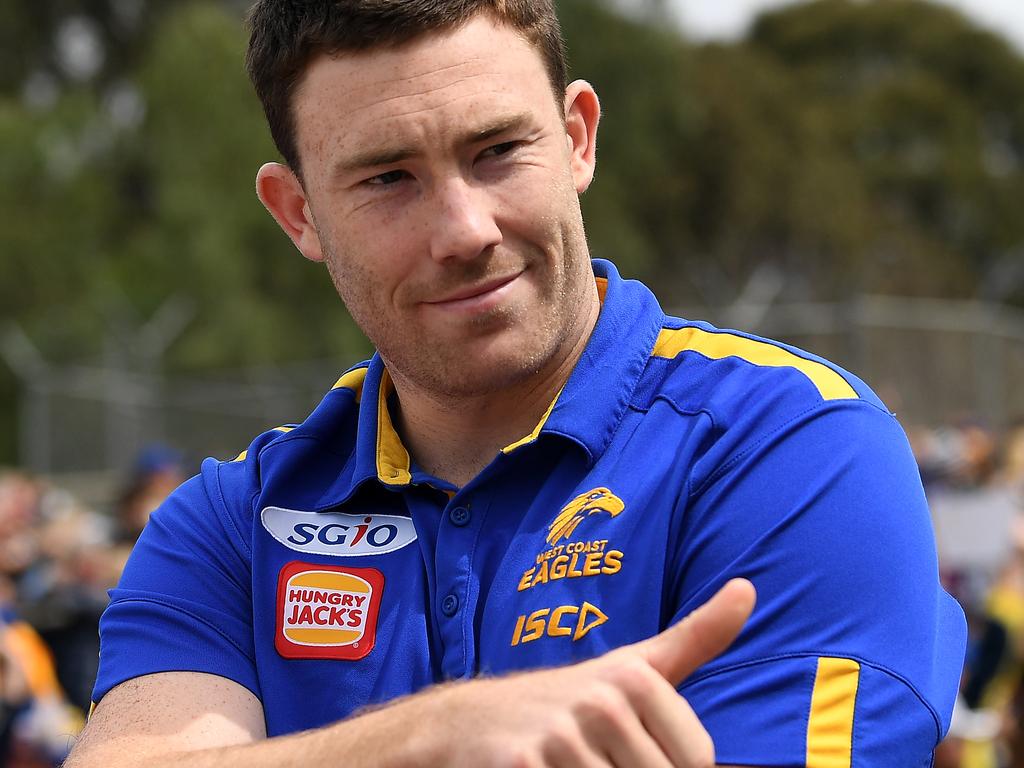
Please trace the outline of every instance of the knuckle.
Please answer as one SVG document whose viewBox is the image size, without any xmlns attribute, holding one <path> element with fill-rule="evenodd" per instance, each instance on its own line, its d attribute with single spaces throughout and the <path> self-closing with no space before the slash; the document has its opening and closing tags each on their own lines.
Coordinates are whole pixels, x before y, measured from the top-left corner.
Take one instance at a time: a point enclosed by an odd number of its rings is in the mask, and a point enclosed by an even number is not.
<svg viewBox="0 0 1024 768">
<path fill-rule="evenodd" d="M 661 678 L 653 668 L 644 660 L 634 655 L 630 654 L 618 657 L 615 664 L 608 668 L 606 676 L 607 681 L 621 691 L 628 698 L 635 701 L 653 694 L 655 687 L 663 682 Z"/>
<path fill-rule="evenodd" d="M 585 753 L 586 742 L 576 720 L 567 713 L 551 718 L 540 746 L 540 751 L 545 760 L 544 764 L 554 763 L 558 764 L 579 762 L 579 758 Z"/>
<path fill-rule="evenodd" d="M 502 768 L 540 768 L 543 764 L 539 757 L 531 747 L 526 744 L 508 743 L 501 745 L 499 749 L 493 752 L 493 757 L 497 758 L 494 763 Z"/>
<path fill-rule="evenodd" d="M 631 710 L 625 697 L 617 686 L 605 684 L 591 686 L 577 705 L 577 710 L 582 722 L 592 727 L 609 728 L 621 731 Z"/>
<path fill-rule="evenodd" d="M 619 685 L 630 697 L 647 697 L 653 694 L 657 686 L 664 684 L 664 680 L 643 660 L 632 658 L 628 663 L 624 664 L 620 671 Z"/>
</svg>

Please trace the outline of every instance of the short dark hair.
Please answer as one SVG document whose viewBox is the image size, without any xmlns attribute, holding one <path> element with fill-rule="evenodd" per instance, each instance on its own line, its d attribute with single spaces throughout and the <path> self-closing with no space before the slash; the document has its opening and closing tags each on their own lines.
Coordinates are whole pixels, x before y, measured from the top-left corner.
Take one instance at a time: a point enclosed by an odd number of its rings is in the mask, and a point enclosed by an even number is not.
<svg viewBox="0 0 1024 768">
<path fill-rule="evenodd" d="M 263 106 L 273 140 L 283 159 L 297 174 L 301 174 L 291 101 L 311 60 L 321 54 L 333 55 L 403 45 L 429 32 L 455 29 L 481 13 L 486 13 L 521 33 L 539 51 L 545 64 L 556 100 L 560 104 L 567 85 L 567 69 L 565 45 L 552 0 L 257 0 L 248 13 L 250 37 L 245 66 Z"/>
</svg>

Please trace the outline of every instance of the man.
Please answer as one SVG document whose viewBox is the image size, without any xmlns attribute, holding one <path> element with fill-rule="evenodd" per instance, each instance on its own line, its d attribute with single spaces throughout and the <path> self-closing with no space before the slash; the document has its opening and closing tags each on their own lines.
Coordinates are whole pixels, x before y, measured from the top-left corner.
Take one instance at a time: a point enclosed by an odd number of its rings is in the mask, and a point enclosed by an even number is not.
<svg viewBox="0 0 1024 768">
<path fill-rule="evenodd" d="M 345 375 L 303 424 L 266 433 L 234 462 L 209 462 L 152 517 L 104 618 L 96 711 L 69 764 L 73 766 L 610 766 L 925 766 L 948 723 L 964 648 L 963 614 L 939 587 L 929 521 L 911 453 L 896 422 L 863 383 L 822 360 L 777 344 L 664 316 L 649 290 L 589 258 L 578 200 L 593 179 L 599 106 L 590 84 L 567 82 L 558 24 L 549 0 L 262 0 L 252 10 L 249 68 L 285 164 L 268 163 L 257 175 L 259 197 L 306 258 L 324 262 L 346 306 L 380 352 Z"/>
</svg>

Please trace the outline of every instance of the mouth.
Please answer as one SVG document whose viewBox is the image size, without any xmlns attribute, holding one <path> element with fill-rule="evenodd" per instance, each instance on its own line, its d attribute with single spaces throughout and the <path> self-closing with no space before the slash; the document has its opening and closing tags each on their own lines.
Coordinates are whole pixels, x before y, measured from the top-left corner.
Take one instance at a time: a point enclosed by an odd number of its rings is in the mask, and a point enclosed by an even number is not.
<svg viewBox="0 0 1024 768">
<path fill-rule="evenodd" d="M 502 299 L 517 279 L 521 276 L 522 272 L 518 272 L 512 275 L 493 279 L 476 285 L 463 287 L 437 300 L 422 302 L 428 306 L 444 310 L 455 311 L 471 311 L 488 309 Z"/>
</svg>

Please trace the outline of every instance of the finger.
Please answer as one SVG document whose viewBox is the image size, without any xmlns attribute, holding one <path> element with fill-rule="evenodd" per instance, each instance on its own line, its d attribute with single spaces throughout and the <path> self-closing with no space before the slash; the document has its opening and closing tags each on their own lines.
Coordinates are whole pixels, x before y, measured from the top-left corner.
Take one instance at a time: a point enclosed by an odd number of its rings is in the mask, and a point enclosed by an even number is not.
<svg viewBox="0 0 1024 768">
<path fill-rule="evenodd" d="M 577 734 L 579 740 L 550 739 L 543 745 L 542 750 L 543 765 L 561 768 L 616 768 L 602 752 L 597 751 L 593 745 L 585 741 L 582 734 Z"/>
<path fill-rule="evenodd" d="M 658 744 L 642 726 L 639 721 L 633 720 L 635 728 L 631 728 L 625 733 L 617 737 L 606 735 L 604 747 L 612 766 L 619 768 L 675 768 L 692 765 L 689 763 L 672 763 Z"/>
<path fill-rule="evenodd" d="M 638 714 L 643 725 L 673 766 L 709 765 L 714 762 L 714 746 L 713 741 L 688 703 L 668 682 L 661 680 L 659 685 L 651 686 L 641 702 L 637 702 Z"/>
<path fill-rule="evenodd" d="M 589 706 L 580 707 L 580 723 L 587 740 L 616 768 L 675 768 L 664 752 L 642 723 L 636 711 L 624 698 L 609 697 L 588 702 Z"/>
<path fill-rule="evenodd" d="M 753 610 L 756 594 L 753 585 L 745 579 L 732 579 L 708 601 L 682 620 L 654 637 L 636 644 L 632 647 L 641 653 L 644 659 L 672 685 L 677 686 L 699 666 L 723 652 L 737 636 Z"/>
</svg>

